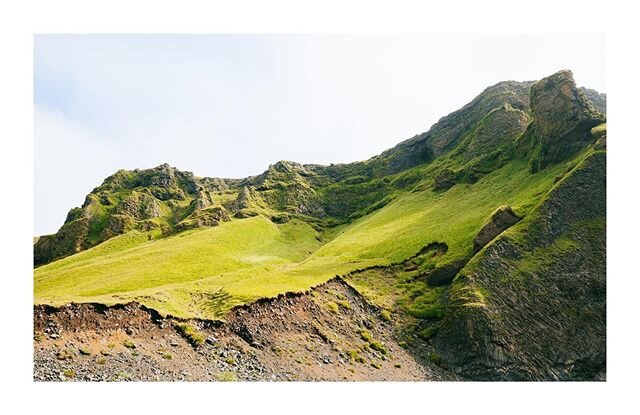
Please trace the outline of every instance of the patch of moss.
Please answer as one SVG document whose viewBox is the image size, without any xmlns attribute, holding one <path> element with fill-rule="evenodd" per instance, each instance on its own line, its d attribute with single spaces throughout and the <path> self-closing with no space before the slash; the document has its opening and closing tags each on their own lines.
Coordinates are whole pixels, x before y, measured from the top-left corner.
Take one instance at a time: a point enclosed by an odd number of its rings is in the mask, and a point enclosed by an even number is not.
<svg viewBox="0 0 640 415">
<path fill-rule="evenodd" d="M 185 323 L 179 323 L 175 325 L 176 330 L 190 343 L 196 347 L 202 345 L 206 339 L 205 335 L 198 331 L 196 328 L 189 324 Z"/>
<path fill-rule="evenodd" d="M 327 310 L 335 314 L 336 314 L 339 312 L 339 308 L 337 304 L 334 302 L 327 302 L 326 305 Z"/>
<path fill-rule="evenodd" d="M 237 376 L 234 372 L 228 371 L 224 371 L 226 372 L 221 372 L 216 375 L 216 379 L 221 382 L 233 382 L 238 380 Z"/>
<path fill-rule="evenodd" d="M 359 331 L 359 334 L 363 341 L 370 342 L 372 339 L 371 333 L 368 331 L 363 329 Z"/>
<path fill-rule="evenodd" d="M 376 340 L 371 340 L 373 341 L 369 342 L 369 347 L 374 350 L 379 352 L 385 355 L 388 354 L 388 351 L 384 344 Z"/>
</svg>

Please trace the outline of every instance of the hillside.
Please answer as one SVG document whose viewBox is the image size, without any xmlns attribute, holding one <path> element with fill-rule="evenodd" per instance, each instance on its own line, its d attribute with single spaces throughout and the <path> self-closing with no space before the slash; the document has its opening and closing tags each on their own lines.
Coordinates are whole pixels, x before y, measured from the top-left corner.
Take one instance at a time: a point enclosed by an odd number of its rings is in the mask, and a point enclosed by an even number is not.
<svg viewBox="0 0 640 415">
<path fill-rule="evenodd" d="M 502 82 L 488 88 L 463 108 L 439 120 L 429 131 L 411 138 L 367 161 L 326 166 L 279 161 L 259 175 L 242 179 L 200 178 L 165 164 L 149 170 L 118 171 L 90 193 L 82 206 L 71 210 L 58 233 L 39 237 L 34 244 L 34 292 L 36 304 L 60 306 L 73 302 L 112 305 L 136 302 L 168 318 L 230 321 L 233 308 L 289 292 L 305 292 L 340 275 L 356 291 L 350 302 L 363 301 L 392 321 L 390 336 L 420 360 L 450 373 L 450 378 L 497 379 L 588 379 L 605 377 L 605 164 L 606 138 L 605 95 L 576 86 L 570 71 L 561 71 L 537 82 Z M 336 302 L 315 298 L 320 304 Z"/>
</svg>

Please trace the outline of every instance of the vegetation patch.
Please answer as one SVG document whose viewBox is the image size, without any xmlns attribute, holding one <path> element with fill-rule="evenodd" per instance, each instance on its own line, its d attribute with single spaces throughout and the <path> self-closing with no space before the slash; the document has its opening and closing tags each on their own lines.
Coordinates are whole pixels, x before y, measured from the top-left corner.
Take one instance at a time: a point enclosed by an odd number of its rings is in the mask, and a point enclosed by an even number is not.
<svg viewBox="0 0 640 415">
<path fill-rule="evenodd" d="M 374 350 L 386 355 L 388 354 L 388 351 L 384 344 L 376 340 L 371 340 L 373 341 L 369 342 L 369 347 Z"/>
<path fill-rule="evenodd" d="M 327 310 L 335 314 L 336 314 L 340 311 L 339 310 L 338 304 L 337 304 L 334 302 L 327 302 L 326 305 Z"/>
<path fill-rule="evenodd" d="M 236 373 L 229 371 L 225 371 L 217 374 L 216 377 L 217 381 L 224 382 L 234 382 L 238 380 Z"/>
<path fill-rule="evenodd" d="M 206 339 L 205 335 L 200 332 L 193 326 L 187 323 L 179 323 L 175 325 L 176 330 L 191 344 L 196 347 L 202 345 Z"/>
</svg>

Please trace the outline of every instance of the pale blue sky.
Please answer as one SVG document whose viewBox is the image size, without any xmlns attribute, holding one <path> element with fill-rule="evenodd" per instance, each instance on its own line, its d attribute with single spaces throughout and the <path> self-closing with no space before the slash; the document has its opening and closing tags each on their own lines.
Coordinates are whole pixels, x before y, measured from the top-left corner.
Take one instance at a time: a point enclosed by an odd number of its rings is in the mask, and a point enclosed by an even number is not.
<svg viewBox="0 0 640 415">
<path fill-rule="evenodd" d="M 464 105 L 485 88 L 502 80 L 535 80 L 565 68 L 573 70 L 577 83 L 605 93 L 604 36 L 588 35 L 519 36 L 461 35 L 398 35 L 394 36 L 290 35 L 39 35 L 35 36 L 35 235 L 56 232 L 70 208 L 81 205 L 86 194 L 119 168 L 149 168 L 165 162 L 200 176 L 241 177 L 260 173 L 281 158 L 306 163 L 338 163 L 366 159 L 427 129 L 440 118 Z"/>
</svg>

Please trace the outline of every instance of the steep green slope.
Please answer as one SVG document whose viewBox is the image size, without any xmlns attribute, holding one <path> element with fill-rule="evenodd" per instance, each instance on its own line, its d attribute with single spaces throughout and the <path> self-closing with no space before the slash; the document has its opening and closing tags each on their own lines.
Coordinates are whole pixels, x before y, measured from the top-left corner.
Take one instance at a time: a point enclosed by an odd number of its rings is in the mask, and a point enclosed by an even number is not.
<svg viewBox="0 0 640 415">
<path fill-rule="evenodd" d="M 463 269 L 451 288 L 448 301 L 448 312 L 434 340 L 439 353 L 447 363 L 466 376 L 481 379 L 591 379 L 604 376 L 606 364 L 606 242 L 605 236 L 606 202 L 605 153 L 599 151 L 590 154 L 557 183 L 536 209 L 522 222 L 507 231 L 482 251 Z"/>
<path fill-rule="evenodd" d="M 289 291 L 305 290 L 336 275 L 342 275 L 357 269 L 398 262 L 410 257 L 432 242 L 447 243 L 448 253 L 437 258 L 433 265 L 438 266 L 472 256 L 472 239 L 492 210 L 503 204 L 512 204 L 517 211 L 525 215 L 538 198 L 548 190 L 554 179 L 565 167 L 561 164 L 538 175 L 529 175 L 526 160 L 516 160 L 485 177 L 475 184 L 461 184 L 444 193 L 433 192 L 428 185 L 432 179 L 426 175 L 423 190 L 397 192 L 396 201 L 343 228 L 321 247 L 319 233 L 306 223 L 295 219 L 279 226 L 261 216 L 227 222 L 217 227 L 183 232 L 167 238 L 149 241 L 147 235 L 136 231 L 115 238 L 89 250 L 38 268 L 35 272 L 35 294 L 37 302 L 63 303 L 73 301 L 91 301 L 111 303 L 128 300 L 136 300 L 165 312 L 185 316 L 215 317 L 221 313 L 204 304 L 194 305 L 194 297 L 225 290 L 225 304 L 220 303 L 221 309 L 253 299 Z"/>
<path fill-rule="evenodd" d="M 570 72 L 562 71 L 535 83 L 503 82 L 489 88 L 465 107 L 441 119 L 432 129 L 364 162 L 328 166 L 306 165 L 284 161 L 271 165 L 263 174 L 243 179 L 198 178 L 165 165 L 154 169 L 117 172 L 91 193 L 83 207 L 72 210 L 59 233 L 36 240 L 35 293 L 35 303 L 98 302 L 108 304 L 137 301 L 156 310 L 182 317 L 223 318 L 230 307 L 290 291 L 302 291 L 340 274 L 369 299 L 390 312 L 410 315 L 403 328 L 438 352 L 430 357 L 467 377 L 483 379 L 563 379 L 592 378 L 603 374 L 605 281 L 605 188 L 606 119 L 577 87 Z M 599 99 L 598 108 L 605 108 L 604 95 L 588 92 Z"/>
</svg>

